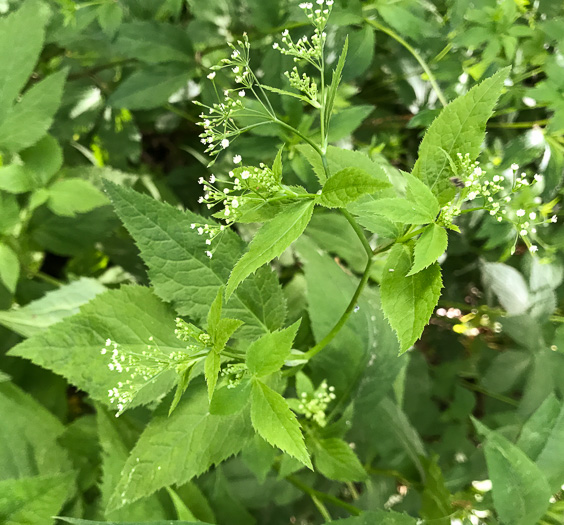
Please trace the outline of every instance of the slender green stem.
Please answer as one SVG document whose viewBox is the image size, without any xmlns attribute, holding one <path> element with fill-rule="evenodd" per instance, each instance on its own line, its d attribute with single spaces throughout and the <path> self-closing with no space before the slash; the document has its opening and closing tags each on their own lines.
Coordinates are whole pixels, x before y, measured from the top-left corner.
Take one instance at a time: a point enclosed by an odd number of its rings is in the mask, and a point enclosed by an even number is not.
<svg viewBox="0 0 564 525">
<path fill-rule="evenodd" d="M 361 228 L 350 213 L 344 208 L 340 208 L 341 212 L 350 224 L 354 230 L 362 244 L 370 259 L 373 255 L 373 251 Z"/>
<path fill-rule="evenodd" d="M 460 381 L 464 387 L 492 398 L 513 406 L 519 406 L 519 402 L 513 399 L 506 396 L 489 391 L 484 388 L 480 386 L 463 379 L 460 380 Z"/>
<path fill-rule="evenodd" d="M 43 272 L 39 271 L 33 274 L 35 275 L 33 276 L 45 282 L 56 286 L 59 287 L 63 286 L 63 283 L 55 278 Z"/>
<path fill-rule="evenodd" d="M 345 324 L 357 305 L 357 302 L 369 279 L 373 260 L 372 256 L 370 256 L 367 263 L 364 273 L 350 302 L 345 311 L 330 332 L 316 345 L 303 355 L 303 359 L 308 360 L 312 358 L 327 346 L 334 338 Z"/>
<path fill-rule="evenodd" d="M 332 522 L 332 518 L 328 510 L 319 497 L 314 494 L 311 494 L 310 496 L 314 504 L 317 508 L 322 516 L 326 524 Z"/>
<path fill-rule="evenodd" d="M 284 478 L 290 483 L 297 488 L 308 495 L 317 497 L 319 499 L 330 503 L 346 510 L 352 515 L 357 516 L 361 514 L 362 510 L 334 496 L 316 490 L 299 480 L 296 476 L 291 475 Z"/>
<path fill-rule="evenodd" d="M 365 19 L 365 22 L 375 28 L 387 34 L 398 42 L 407 50 L 408 50 L 421 66 L 426 74 L 439 100 L 443 106 L 447 106 L 448 102 L 436 80 L 428 65 L 417 51 L 406 41 L 399 35 L 389 28 L 372 19 Z"/>
<path fill-rule="evenodd" d="M 418 229 L 408 233 L 399 238 L 396 242 L 401 243 L 402 243 L 422 233 L 427 227 L 428 226 L 425 226 Z"/>
<path fill-rule="evenodd" d="M 488 127 L 492 128 L 505 129 L 525 129 L 532 128 L 538 126 L 538 127 L 545 126 L 549 123 L 549 119 L 541 119 L 541 120 L 525 122 L 498 123 L 494 122 L 492 123 L 488 123 Z"/>
<path fill-rule="evenodd" d="M 317 153 L 322 157 L 323 157 L 322 151 L 317 144 L 310 139 L 304 135 L 298 130 L 292 126 L 275 117 L 272 121 L 277 124 L 295 134 L 301 138 L 311 146 L 312 146 Z"/>
</svg>

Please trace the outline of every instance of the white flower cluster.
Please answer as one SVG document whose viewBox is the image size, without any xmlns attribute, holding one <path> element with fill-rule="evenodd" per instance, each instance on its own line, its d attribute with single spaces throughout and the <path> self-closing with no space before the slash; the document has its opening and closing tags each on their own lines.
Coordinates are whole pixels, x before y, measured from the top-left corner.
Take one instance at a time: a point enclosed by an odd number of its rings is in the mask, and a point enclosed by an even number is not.
<svg viewBox="0 0 564 525">
<path fill-rule="evenodd" d="M 328 386 L 326 381 L 323 381 L 313 394 L 310 394 L 303 392 L 300 397 L 299 404 L 296 409 L 297 412 L 302 414 L 308 419 L 315 421 L 320 427 L 324 427 L 327 423 L 326 418 L 326 411 L 328 406 L 336 397 L 333 386 Z"/>
<path fill-rule="evenodd" d="M 304 36 L 294 42 L 287 28 L 282 34 L 282 45 L 274 41 L 273 48 L 278 50 L 284 55 L 293 56 L 295 61 L 303 60 L 307 61 L 319 69 L 322 67 L 322 60 L 323 50 L 327 35 L 324 30 L 332 8 L 333 0 L 316 0 L 316 2 L 304 2 L 299 5 L 305 12 L 307 17 L 315 28 L 311 40 Z"/>
<path fill-rule="evenodd" d="M 133 400 L 140 389 L 148 383 L 153 382 L 166 370 L 176 369 L 190 362 L 191 358 L 185 352 L 172 352 L 168 353 L 161 351 L 157 344 L 153 342 L 153 337 L 150 337 L 146 349 L 139 353 L 128 349 L 127 351 L 119 344 L 107 338 L 105 346 L 101 350 L 102 355 L 110 354 L 109 370 L 120 374 L 121 379 L 114 388 L 108 390 L 108 396 L 111 403 L 116 405 L 117 410 L 116 417 L 120 416 Z"/>
<path fill-rule="evenodd" d="M 246 365 L 243 363 L 237 363 L 233 364 L 229 364 L 223 368 L 220 372 L 220 376 L 228 379 L 227 388 L 232 389 L 237 387 L 241 381 L 247 369 Z"/>
<path fill-rule="evenodd" d="M 193 223 L 191 225 L 191 229 L 196 230 L 198 234 L 207 237 L 205 241 L 206 245 L 211 245 L 214 240 L 225 230 L 225 225 L 219 225 L 221 226 L 207 224 Z M 210 250 L 206 250 L 205 253 L 209 258 L 213 258 L 213 252 Z"/>
<path fill-rule="evenodd" d="M 319 109 L 321 106 L 317 100 L 318 94 L 318 90 L 316 82 L 305 73 L 300 77 L 297 67 L 294 67 L 290 72 L 286 71 L 284 74 L 288 79 L 292 87 L 304 93 L 311 105 Z"/>
</svg>

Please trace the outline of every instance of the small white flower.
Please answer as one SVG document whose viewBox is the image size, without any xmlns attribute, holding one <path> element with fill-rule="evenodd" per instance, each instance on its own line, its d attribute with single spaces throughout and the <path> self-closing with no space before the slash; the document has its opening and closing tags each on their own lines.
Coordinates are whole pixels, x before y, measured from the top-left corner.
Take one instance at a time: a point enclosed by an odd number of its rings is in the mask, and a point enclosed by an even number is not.
<svg viewBox="0 0 564 525">
<path fill-rule="evenodd" d="M 286 29 L 282 32 L 282 36 L 286 37 L 287 36 L 289 35 L 289 31 L 290 30 Z"/>
<path fill-rule="evenodd" d="M 233 162 L 234 164 L 238 164 L 242 162 L 242 158 L 241 155 L 235 155 L 233 158 Z M 232 177 L 233 176 L 233 172 L 230 172 L 230 176 Z"/>
<path fill-rule="evenodd" d="M 468 194 L 468 200 L 470 200 L 470 201 L 475 199 L 477 195 L 477 193 L 473 191 Z"/>
<path fill-rule="evenodd" d="M 216 179 L 215 175 L 213 173 L 210 177 L 209 181 L 211 184 L 215 183 Z"/>
<path fill-rule="evenodd" d="M 234 74 L 238 74 L 240 71 L 240 70 L 239 66 L 235 66 L 237 67 L 232 68 L 232 70 Z"/>
<path fill-rule="evenodd" d="M 481 168 L 480 167 L 476 167 L 473 172 L 474 172 L 475 175 L 479 177 L 480 176 L 481 176 L 483 172 Z"/>
<path fill-rule="evenodd" d="M 493 181 L 496 182 L 500 181 L 500 177 L 497 175 L 496 175 L 493 177 Z"/>
<path fill-rule="evenodd" d="M 537 182 L 541 182 L 543 180 L 543 176 L 539 174 L 535 174 L 534 176 L 534 180 Z"/>
<path fill-rule="evenodd" d="M 228 139 L 225 138 L 221 141 L 221 145 L 223 149 L 227 149 L 225 148 L 229 147 L 230 141 Z"/>
<path fill-rule="evenodd" d="M 515 163 L 513 163 L 512 165 L 511 163 L 511 168 L 513 171 L 517 171 L 519 169 L 519 165 Z"/>
<path fill-rule="evenodd" d="M 191 229 L 195 229 L 196 228 L 196 224 L 194 223 L 191 224 Z"/>
<path fill-rule="evenodd" d="M 245 97 L 245 92 L 246 91 L 242 90 L 238 92 L 238 95 L 241 97 Z"/>
<path fill-rule="evenodd" d="M 204 232 L 203 228 L 201 227 L 200 226 L 197 230 L 198 235 L 202 235 Z"/>
<path fill-rule="evenodd" d="M 107 353 L 107 349 L 105 348 L 103 348 L 100 353 L 103 355 Z"/>
<path fill-rule="evenodd" d="M 205 243 L 208 245 L 212 245 L 211 244 L 212 241 L 210 239 L 206 239 Z"/>
<path fill-rule="evenodd" d="M 216 74 L 216 72 L 211 72 L 211 73 L 207 75 L 207 78 L 211 80 L 213 80 L 215 78 Z"/>
<path fill-rule="evenodd" d="M 250 174 L 251 173 L 247 170 L 244 170 L 241 174 L 241 178 L 244 179 L 245 179 L 249 178 Z"/>
<path fill-rule="evenodd" d="M 212 252 L 208 251 L 205 252 L 206 256 L 207 256 L 211 259 L 213 255 Z"/>
<path fill-rule="evenodd" d="M 274 42 L 272 46 L 275 50 L 279 48 L 279 46 L 278 42 Z"/>
<path fill-rule="evenodd" d="M 538 247 L 535 245 L 531 245 L 531 247 L 529 249 L 530 252 L 533 253 L 534 253 L 538 251 Z"/>
<path fill-rule="evenodd" d="M 557 221 L 557 216 L 555 215 L 554 214 L 551 218 L 551 223 L 556 223 Z"/>
<path fill-rule="evenodd" d="M 334 1 L 335 0 L 327 0 L 326 3 L 326 5 L 330 7 L 331 6 L 333 5 Z"/>
<path fill-rule="evenodd" d="M 528 231 L 526 229 L 522 229 L 520 232 L 521 237 L 522 236 L 524 236 L 528 235 Z"/>
<path fill-rule="evenodd" d="M 535 212 L 531 212 L 529 215 L 529 217 L 531 220 L 535 220 L 537 216 Z"/>
<path fill-rule="evenodd" d="M 322 5 L 324 4 L 324 0 L 316 0 L 316 2 L 318 5 Z"/>
<path fill-rule="evenodd" d="M 237 208 L 239 205 L 239 201 L 235 198 L 234 198 L 231 203 L 231 204 L 233 208 Z"/>
<path fill-rule="evenodd" d="M 525 214 L 526 213 L 524 209 L 519 209 L 518 211 L 517 209 L 516 215 L 519 217 L 523 217 Z"/>
</svg>

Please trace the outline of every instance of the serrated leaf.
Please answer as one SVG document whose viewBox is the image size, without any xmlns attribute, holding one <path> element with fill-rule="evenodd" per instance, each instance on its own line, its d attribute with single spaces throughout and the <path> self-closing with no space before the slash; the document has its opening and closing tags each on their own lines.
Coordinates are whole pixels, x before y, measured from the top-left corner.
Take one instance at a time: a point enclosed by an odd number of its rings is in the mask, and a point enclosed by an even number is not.
<svg viewBox="0 0 564 525">
<path fill-rule="evenodd" d="M 44 39 L 44 26 L 47 20 L 47 12 L 44 5 L 38 2 L 29 1 L 22 4 L 19 10 L 1 19 L 0 20 L 0 55 L 2 59 L 0 63 L 0 123 L 14 101 L 32 73 L 41 51 Z"/>
<path fill-rule="evenodd" d="M 271 221 L 263 225 L 252 240 L 247 251 L 236 264 L 230 275 L 226 290 L 226 297 L 229 298 L 241 282 L 260 267 L 277 257 L 297 239 L 304 231 L 313 213 L 314 201 L 309 199 L 305 199 L 299 202 L 289 204 Z"/>
<path fill-rule="evenodd" d="M 48 197 L 47 206 L 56 214 L 62 216 L 74 217 L 80 213 L 85 213 L 109 203 L 108 198 L 90 182 L 76 178 L 72 178 L 58 181 L 48 188 Z"/>
<path fill-rule="evenodd" d="M 333 115 L 331 121 L 328 140 L 332 143 L 350 136 L 374 110 L 374 106 L 370 105 L 355 105 L 343 109 Z"/>
<path fill-rule="evenodd" d="M 205 377 L 208 389 L 208 398 L 211 400 L 213 396 L 217 382 L 218 377 L 220 369 L 220 363 L 221 361 L 219 353 L 218 353 L 213 350 L 208 353 L 208 354 L 205 360 L 204 369 Z"/>
<path fill-rule="evenodd" d="M 176 351 L 185 349 L 185 345 L 175 337 L 174 312 L 156 297 L 149 288 L 138 286 L 124 286 L 118 290 L 111 290 L 97 296 L 89 303 L 81 307 L 80 312 L 17 345 L 10 350 L 9 355 L 23 357 L 68 379 L 72 384 L 89 393 L 92 398 L 109 405 L 108 390 L 114 388 L 123 376 L 108 369 L 109 357 L 100 353 L 107 338 L 120 344 L 125 351 L 141 352 L 147 349 L 151 335 L 162 351 Z M 131 406 L 150 403 L 171 389 L 176 379 L 176 372 L 170 371 L 162 374 L 154 383 L 150 383 L 140 391 Z"/>
<path fill-rule="evenodd" d="M 345 207 L 346 205 L 355 201 L 363 195 L 374 193 L 392 186 L 391 184 L 371 175 L 366 171 L 356 168 L 345 168 L 332 176 L 328 179 L 323 188 L 318 200 L 319 204 L 328 207 Z"/>
<path fill-rule="evenodd" d="M 116 2 L 108 2 L 99 6 L 97 10 L 97 16 L 100 26 L 106 35 L 113 37 L 120 26 L 123 18 L 123 8 Z"/>
<path fill-rule="evenodd" d="M 223 306 L 223 295 L 224 289 L 222 285 L 218 290 L 216 297 L 212 303 L 209 311 L 207 317 L 207 328 L 209 335 L 213 338 L 218 325 L 221 319 L 222 312 Z"/>
<path fill-rule="evenodd" d="M 11 525 L 27 525 L 31 523 L 53 524 L 52 516 L 57 514 L 71 493 L 73 486 L 74 478 L 71 473 L 52 476 L 42 476 L 29 478 L 13 479 L 0 481 L 0 522 Z"/>
<path fill-rule="evenodd" d="M 242 321 L 235 319 L 225 318 L 220 320 L 218 325 L 213 336 L 214 346 L 214 350 L 218 352 L 222 351 L 229 340 L 236 331 L 243 325 Z"/>
<path fill-rule="evenodd" d="M 290 353 L 294 339 L 299 328 L 301 320 L 288 327 L 288 328 L 265 335 L 251 344 L 247 351 L 246 363 L 250 373 L 258 377 L 269 375 L 279 370 L 283 365 Z"/>
<path fill-rule="evenodd" d="M 278 151 L 272 166 L 272 172 L 277 181 L 280 182 L 282 181 L 283 167 L 282 157 L 284 149 L 283 145 Z"/>
<path fill-rule="evenodd" d="M 44 185 L 60 170 L 63 163 L 63 154 L 62 149 L 58 142 L 55 138 L 48 134 L 42 139 L 31 147 L 27 149 L 20 151 L 19 155 L 24 163 L 25 167 L 33 173 L 37 185 Z"/>
<path fill-rule="evenodd" d="M 152 420 L 141 435 L 123 469 L 119 483 L 108 506 L 108 512 L 153 493 L 161 488 L 175 484 L 180 485 L 205 472 L 213 465 L 217 465 L 231 456 L 238 453 L 253 435 L 247 412 L 243 411 L 229 416 L 216 416 L 209 413 L 208 397 L 204 385 L 200 384 L 192 389 L 189 396 L 181 402 L 171 416 L 158 416 Z"/>
<path fill-rule="evenodd" d="M 440 268 L 437 263 L 414 275 L 408 276 L 412 263 L 411 256 L 408 248 L 397 243 L 391 250 L 384 266 L 381 287 L 382 308 L 386 317 L 397 334 L 400 342 L 400 353 L 405 352 L 419 339 L 439 299 L 442 283 Z"/>
<path fill-rule="evenodd" d="M 34 144 L 45 135 L 52 123 L 55 113 L 59 107 L 67 74 L 66 69 L 51 75 L 33 86 L 25 92 L 20 101 L 9 110 L 0 124 L 0 147 L 12 152 L 17 152 Z"/>
<path fill-rule="evenodd" d="M 330 123 L 337 94 L 339 86 L 341 82 L 343 69 L 345 65 L 348 49 L 348 36 L 346 36 L 342 51 L 333 74 L 331 84 L 327 92 L 325 104 L 325 111 L 324 115 L 325 121 L 325 130 L 330 130 Z"/>
<path fill-rule="evenodd" d="M 251 405 L 251 416 L 252 424 L 258 434 L 269 443 L 279 448 L 295 458 L 313 471 L 313 468 L 304 441 L 299 423 L 284 398 L 259 380 L 253 380 L 252 384 Z"/>
<path fill-rule="evenodd" d="M 25 337 L 29 337 L 42 331 L 66 317 L 78 313 L 79 307 L 86 303 L 102 292 L 107 291 L 104 286 L 94 279 L 84 277 L 76 281 L 49 292 L 39 299 L 19 308 L 6 311 L 0 311 L 0 324 Z"/>
<path fill-rule="evenodd" d="M 415 203 L 403 198 L 384 198 L 376 200 L 370 208 L 370 211 L 376 215 L 381 216 L 393 222 L 403 224 L 425 224 L 433 222 L 437 216 L 432 215 L 426 210 L 420 207 Z"/>
<path fill-rule="evenodd" d="M 101 406 L 97 406 L 96 414 L 98 437 L 101 449 L 102 469 L 102 482 L 100 488 L 102 493 L 101 506 L 105 507 L 120 478 L 121 472 L 128 458 L 130 451 L 138 437 L 138 431 L 130 421 L 125 417 L 116 418 Z M 166 517 L 163 507 L 156 496 L 150 496 L 111 513 L 106 514 L 105 518 L 112 520 L 158 520 Z"/>
<path fill-rule="evenodd" d="M 0 189 L 13 194 L 18 194 L 31 191 L 39 185 L 35 173 L 24 165 L 20 164 L 8 164 L 8 165 L 0 167 Z"/>
<path fill-rule="evenodd" d="M 11 293 L 15 293 L 16 288 L 20 273 L 20 264 L 16 253 L 6 244 L 0 243 L 0 281 Z"/>
<path fill-rule="evenodd" d="M 486 123 L 490 117 L 509 73 L 509 68 L 505 68 L 473 88 L 466 94 L 458 98 L 445 107 L 428 129 L 419 148 L 419 157 L 411 173 L 422 180 L 432 191 L 437 197 L 441 206 L 447 203 L 455 194 L 456 190 L 450 180 L 451 176 L 458 175 L 452 173 L 446 153 L 454 159 L 457 153 L 464 155 L 468 152 L 471 161 L 475 160 L 479 153 L 481 145 L 484 139 Z"/>
<path fill-rule="evenodd" d="M 492 494 L 495 509 L 499 516 L 502 523 L 509 525 L 530 525 L 540 519 L 548 508 L 552 492 L 546 479 L 540 470 L 526 454 L 499 433 L 490 430 L 477 421 L 473 420 L 478 431 L 486 436 L 486 441 L 484 449 L 489 476 L 492 482 Z"/>
<path fill-rule="evenodd" d="M 247 405 L 250 399 L 251 391 L 250 383 L 248 380 L 244 380 L 235 386 L 227 385 L 217 389 L 210 404 L 210 413 L 214 415 L 224 416 L 231 415 L 241 412 Z"/>
<path fill-rule="evenodd" d="M 368 476 L 358 458 L 349 445 L 341 439 L 335 438 L 322 439 L 315 442 L 314 461 L 315 468 L 324 476 L 335 481 L 348 482 L 357 482 L 364 481 Z"/>
<path fill-rule="evenodd" d="M 218 290 L 227 280 L 233 263 L 241 254 L 241 240 L 235 235 L 225 231 L 211 261 L 204 253 L 205 249 L 202 238 L 191 227 L 191 223 L 202 223 L 211 221 L 188 211 L 184 212 L 129 189 L 106 182 L 106 189 L 120 217 L 141 250 L 141 255 L 148 267 L 148 272 L 156 294 L 164 300 L 172 302 L 179 314 L 203 321 L 209 312 L 209 307 L 217 295 Z M 240 286 L 234 295 L 224 306 L 224 314 L 246 322 L 240 333 L 246 337 L 258 336 L 281 327 L 286 314 L 283 294 L 274 273 L 265 268 Z"/>
<path fill-rule="evenodd" d="M 427 227 L 416 242 L 414 250 L 414 262 L 410 272 L 406 275 L 411 276 L 426 268 L 437 261 L 437 260 L 446 250 L 448 243 L 448 236 L 445 229 L 434 223 Z"/>
</svg>

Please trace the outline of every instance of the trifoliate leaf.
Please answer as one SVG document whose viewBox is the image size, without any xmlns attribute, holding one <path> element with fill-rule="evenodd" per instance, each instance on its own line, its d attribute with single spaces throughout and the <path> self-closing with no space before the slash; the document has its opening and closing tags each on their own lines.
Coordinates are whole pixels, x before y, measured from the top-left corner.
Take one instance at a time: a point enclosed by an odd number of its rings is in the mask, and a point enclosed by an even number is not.
<svg viewBox="0 0 564 525">
<path fill-rule="evenodd" d="M 251 408 L 251 417 L 253 426 L 260 436 L 268 442 L 294 457 L 313 471 L 313 468 L 304 441 L 299 423 L 284 398 L 259 380 L 255 379 L 252 383 Z"/>
<path fill-rule="evenodd" d="M 414 262 L 410 272 L 406 275 L 410 276 L 415 274 L 433 264 L 446 250 L 448 243 L 448 236 L 445 229 L 434 223 L 426 227 L 424 231 L 416 242 L 414 250 Z"/>
<path fill-rule="evenodd" d="M 345 207 L 346 205 L 355 201 L 363 195 L 373 193 L 392 186 L 386 181 L 376 177 L 361 169 L 355 168 L 345 168 L 332 176 L 328 179 L 323 188 L 318 200 L 319 204 L 328 207 Z"/>
<path fill-rule="evenodd" d="M 408 248 L 404 245 L 396 244 L 391 250 L 385 263 L 381 285 L 381 291 L 382 307 L 385 315 L 398 336 L 401 354 L 409 349 L 420 337 L 439 299 L 442 283 L 440 267 L 436 263 L 414 275 L 407 276 L 412 266 L 412 259 Z"/>
<path fill-rule="evenodd" d="M 269 222 L 263 225 L 252 240 L 247 251 L 236 264 L 231 273 L 226 290 L 226 297 L 229 298 L 243 280 L 262 266 L 281 254 L 287 248 L 303 233 L 313 213 L 314 201 L 307 199 L 287 205 L 282 212 Z"/>
<path fill-rule="evenodd" d="M 443 109 L 439 116 L 435 119 L 427 131 L 419 148 L 419 157 L 411 173 L 422 180 L 432 191 L 438 199 L 441 206 L 447 203 L 457 191 L 449 179 L 457 173 L 452 173 L 449 162 L 448 157 L 455 158 L 457 153 L 464 155 L 468 153 L 472 162 L 478 156 L 485 134 L 486 124 L 491 115 L 509 72 L 509 68 L 505 68 L 473 88 L 466 94 L 456 99 Z"/>
<path fill-rule="evenodd" d="M 300 325 L 300 320 L 288 328 L 265 335 L 251 344 L 247 351 L 246 362 L 249 371 L 255 376 L 260 377 L 268 375 L 277 371 L 281 368 L 288 357 L 292 348 L 293 341 Z"/>
</svg>

